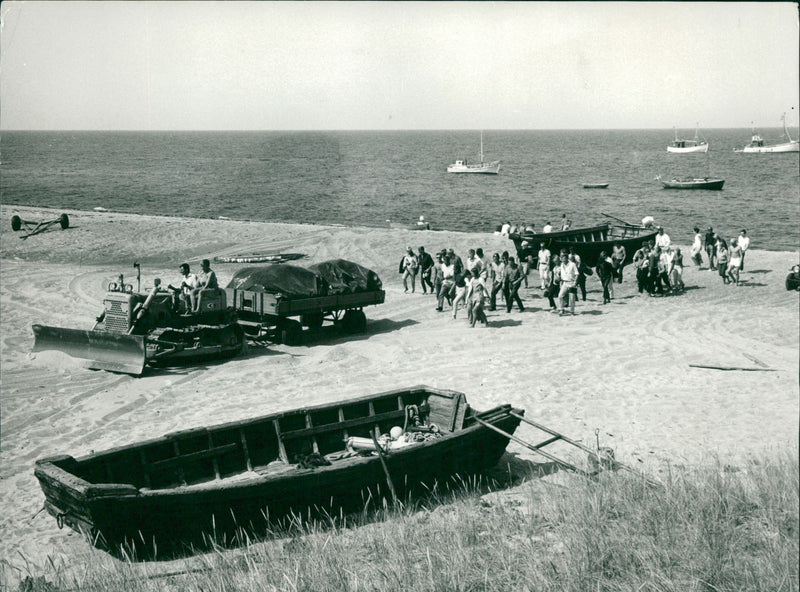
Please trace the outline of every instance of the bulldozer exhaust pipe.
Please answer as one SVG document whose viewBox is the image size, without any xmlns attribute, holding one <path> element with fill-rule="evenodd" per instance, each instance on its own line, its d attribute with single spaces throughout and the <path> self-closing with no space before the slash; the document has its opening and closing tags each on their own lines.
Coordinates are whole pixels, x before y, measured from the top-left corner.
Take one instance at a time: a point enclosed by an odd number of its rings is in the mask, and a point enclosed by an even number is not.
<svg viewBox="0 0 800 592">
<path fill-rule="evenodd" d="M 89 368 L 131 374 L 137 376 L 142 374 L 147 361 L 145 337 L 140 336 L 54 327 L 33 324 L 34 340 L 33 352 L 54 350 L 63 352 L 72 357 L 90 360 Z"/>
</svg>

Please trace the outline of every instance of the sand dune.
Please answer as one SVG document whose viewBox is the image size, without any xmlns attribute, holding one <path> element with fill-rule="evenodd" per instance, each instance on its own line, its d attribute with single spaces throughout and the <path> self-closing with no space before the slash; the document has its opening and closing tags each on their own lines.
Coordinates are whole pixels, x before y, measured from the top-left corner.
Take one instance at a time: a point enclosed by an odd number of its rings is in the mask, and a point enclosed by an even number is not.
<svg viewBox="0 0 800 592">
<path fill-rule="evenodd" d="M 593 446 L 597 429 L 601 444 L 615 448 L 617 458 L 656 474 L 666 462 L 691 465 L 712 452 L 732 463 L 746 463 L 749 455 L 796 444 L 798 433 L 798 294 L 784 291 L 784 276 L 799 254 L 761 251 L 756 230 L 740 287 L 724 286 L 716 273 L 688 266 L 684 275 L 688 290 L 681 297 L 649 298 L 638 294 L 631 274 L 615 287 L 616 299 L 604 307 L 598 279 L 589 277 L 589 300 L 578 304 L 575 318 L 549 314 L 534 271 L 522 295 L 527 311 L 489 313 L 489 328 L 470 328 L 462 311 L 459 319 L 436 311 L 432 296 L 404 293 L 396 266 L 406 246 L 425 246 L 430 253 L 449 246 L 464 256 L 468 248 L 482 246 L 487 253 L 514 249 L 510 241 L 497 235 L 186 219 L 103 212 L 69 212 L 71 229 L 56 228 L 24 240 L 10 230 L 11 214 L 34 220 L 58 217 L 59 211 L 3 206 L 0 215 L 0 358 L 2 362 L 2 439 L 0 451 L 0 559 L 19 567 L 24 563 L 17 550 L 34 566 L 73 554 L 93 554 L 100 561 L 110 561 L 40 512 L 44 500 L 32 472 L 35 459 L 57 453 L 79 455 L 190 427 L 213 424 L 288 408 L 417 384 L 462 390 L 477 409 L 506 402 L 525 408 L 528 416 Z M 203 257 L 299 251 L 307 256 L 295 263 L 306 265 L 335 257 L 353 260 L 379 272 L 387 291 L 386 304 L 366 309 L 369 322 L 366 334 L 354 337 L 324 336 L 312 344 L 299 346 L 270 345 L 223 363 L 153 371 L 140 378 L 87 370 L 82 363 L 57 352 L 31 353 L 33 322 L 88 329 L 101 309 L 106 284 L 124 272 L 127 282 L 135 281 L 134 260 L 142 264 L 142 287 L 151 287 L 154 277 L 175 280 L 179 263 L 189 261 L 196 269 Z M 214 267 L 223 286 L 242 265 L 217 263 Z M 508 451 L 534 461 L 534 454 L 513 443 Z M 692 238 L 672 231 L 673 240 L 685 248 Z M 754 371 L 720 370 L 695 366 L 750 368 Z"/>
</svg>

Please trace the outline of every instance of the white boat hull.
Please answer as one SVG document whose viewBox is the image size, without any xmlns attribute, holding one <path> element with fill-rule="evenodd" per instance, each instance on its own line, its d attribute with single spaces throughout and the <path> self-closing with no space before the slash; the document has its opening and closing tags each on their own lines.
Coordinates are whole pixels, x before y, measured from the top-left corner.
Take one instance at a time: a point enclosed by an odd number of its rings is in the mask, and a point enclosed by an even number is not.
<svg viewBox="0 0 800 592">
<path fill-rule="evenodd" d="M 461 173 L 484 174 L 498 174 L 500 166 L 499 160 L 491 163 L 483 163 L 471 165 L 472 164 L 455 164 L 447 166 L 447 173 Z"/>
<path fill-rule="evenodd" d="M 707 144 L 703 144 L 695 146 L 681 147 L 667 146 L 667 152 L 672 153 L 707 153 L 709 145 Z"/>
<path fill-rule="evenodd" d="M 746 146 L 739 150 L 734 151 L 738 153 L 785 153 L 800 152 L 800 142 L 792 141 L 791 142 L 769 146 Z"/>
</svg>

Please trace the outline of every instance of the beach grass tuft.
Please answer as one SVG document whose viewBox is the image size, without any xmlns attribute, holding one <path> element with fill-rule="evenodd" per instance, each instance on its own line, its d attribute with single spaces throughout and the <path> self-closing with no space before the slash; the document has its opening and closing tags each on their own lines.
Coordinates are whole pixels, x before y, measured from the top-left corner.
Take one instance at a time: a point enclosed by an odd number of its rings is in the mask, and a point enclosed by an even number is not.
<svg viewBox="0 0 800 592">
<path fill-rule="evenodd" d="M 628 473 L 604 473 L 594 480 L 560 473 L 541 478 L 534 478 L 512 488 L 488 493 L 478 480 L 464 480 L 458 492 L 432 491 L 429 499 L 391 508 L 388 504 L 360 517 L 335 517 L 323 522 L 297 520 L 291 528 L 260 542 L 244 539 L 242 547 L 232 550 L 219 549 L 159 568 L 158 564 L 118 561 L 111 570 L 88 564 L 66 570 L 51 563 L 52 570 L 28 576 L 18 589 L 30 592 L 63 590 L 144 591 L 178 590 L 307 591 L 523 591 L 770 592 L 798 590 L 798 510 L 800 506 L 797 450 L 753 457 L 734 467 L 715 457 L 700 467 L 668 467 L 662 474 L 663 487 L 654 487 Z"/>
</svg>

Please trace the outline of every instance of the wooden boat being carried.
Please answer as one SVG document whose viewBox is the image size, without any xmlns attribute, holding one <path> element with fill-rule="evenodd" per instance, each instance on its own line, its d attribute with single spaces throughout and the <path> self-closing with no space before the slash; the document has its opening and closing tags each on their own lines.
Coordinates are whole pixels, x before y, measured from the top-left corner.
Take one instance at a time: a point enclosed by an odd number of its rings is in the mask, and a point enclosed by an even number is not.
<svg viewBox="0 0 800 592">
<path fill-rule="evenodd" d="M 539 244 L 543 244 L 555 255 L 563 249 L 569 251 L 572 247 L 583 263 L 593 267 L 597 264 L 599 254 L 604 251 L 610 256 L 614 245 L 618 243 L 626 248 L 626 264 L 632 260 L 634 254 L 644 243 L 654 239 L 657 232 L 656 228 L 628 224 L 621 221 L 621 224 L 605 224 L 594 226 L 547 233 L 512 233 L 509 237 L 514 243 L 519 261 L 532 256 L 534 264 L 538 263 Z"/>
<path fill-rule="evenodd" d="M 261 533 L 291 514 L 335 516 L 341 510 L 359 510 L 386 495 L 387 488 L 402 499 L 422 486 L 445 485 L 450 476 L 475 474 L 497 464 L 525 412 L 506 404 L 481 412 L 469 407 L 463 393 L 418 386 L 214 426 L 171 433 L 162 437 L 80 457 L 61 455 L 36 461 L 35 474 L 45 495 L 45 507 L 62 528 L 64 524 L 87 536 L 91 543 L 116 555 L 127 555 L 139 559 L 175 556 L 213 544 L 234 545 Z"/>
</svg>

